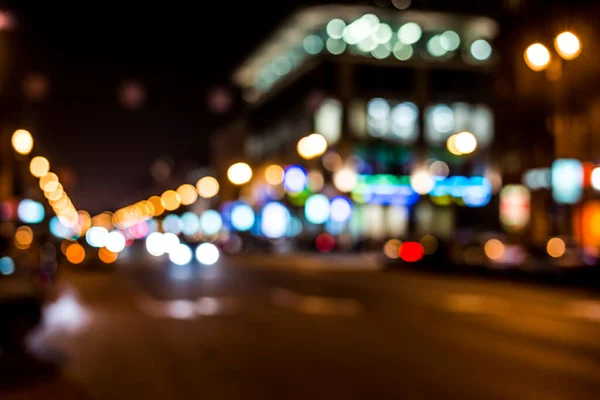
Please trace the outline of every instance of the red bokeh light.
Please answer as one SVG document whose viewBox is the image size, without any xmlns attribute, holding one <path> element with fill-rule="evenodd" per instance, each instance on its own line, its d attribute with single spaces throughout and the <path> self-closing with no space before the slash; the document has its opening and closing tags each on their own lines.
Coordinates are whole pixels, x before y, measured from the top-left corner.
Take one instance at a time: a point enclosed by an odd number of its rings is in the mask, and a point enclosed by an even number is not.
<svg viewBox="0 0 600 400">
<path fill-rule="evenodd" d="M 421 244 L 416 242 L 407 242 L 402 244 L 400 248 L 399 253 L 401 259 L 406 262 L 418 262 L 423 258 L 424 254 L 424 250 Z"/>
<path fill-rule="evenodd" d="M 315 244 L 318 251 L 322 253 L 328 253 L 334 250 L 335 246 L 335 241 L 334 237 L 329 234 L 325 233 L 324 233 L 317 236 Z"/>
</svg>

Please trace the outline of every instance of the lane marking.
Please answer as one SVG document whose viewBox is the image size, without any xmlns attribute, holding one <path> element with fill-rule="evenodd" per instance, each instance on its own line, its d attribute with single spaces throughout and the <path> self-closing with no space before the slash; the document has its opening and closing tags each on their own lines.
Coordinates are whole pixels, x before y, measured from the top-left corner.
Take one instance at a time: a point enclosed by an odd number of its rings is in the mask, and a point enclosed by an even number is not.
<svg viewBox="0 0 600 400">
<path fill-rule="evenodd" d="M 141 310 L 148 315 L 157 318 L 168 318 L 186 320 L 191 320 L 209 316 L 213 316 L 229 314 L 236 312 L 239 308 L 239 301 L 234 298 L 226 298 L 204 297 L 194 300 L 185 299 L 169 300 L 156 300 L 148 296 L 140 296 L 138 299 L 138 304 Z"/>
<path fill-rule="evenodd" d="M 304 314 L 328 316 L 333 316 L 356 317 L 363 313 L 364 309 L 363 305 L 355 299 L 338 298 L 315 296 L 308 296 L 297 293 L 287 289 L 278 288 L 271 291 L 271 299 L 274 304 L 281 307 L 291 309 Z"/>
</svg>

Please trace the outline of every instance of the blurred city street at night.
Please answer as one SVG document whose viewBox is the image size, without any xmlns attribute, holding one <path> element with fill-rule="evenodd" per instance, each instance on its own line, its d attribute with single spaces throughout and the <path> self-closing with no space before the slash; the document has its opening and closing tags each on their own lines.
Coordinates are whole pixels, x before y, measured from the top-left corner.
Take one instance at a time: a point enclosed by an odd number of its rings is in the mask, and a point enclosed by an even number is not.
<svg viewBox="0 0 600 400">
<path fill-rule="evenodd" d="M 201 2 L 196 6 L 131 1 L 96 5 L 0 0 L 0 399 L 191 399 L 195 398 L 502 399 L 599 399 L 600 387 L 600 80 L 599 4 L 584 0 L 305 0 L 294 2 Z"/>
</svg>

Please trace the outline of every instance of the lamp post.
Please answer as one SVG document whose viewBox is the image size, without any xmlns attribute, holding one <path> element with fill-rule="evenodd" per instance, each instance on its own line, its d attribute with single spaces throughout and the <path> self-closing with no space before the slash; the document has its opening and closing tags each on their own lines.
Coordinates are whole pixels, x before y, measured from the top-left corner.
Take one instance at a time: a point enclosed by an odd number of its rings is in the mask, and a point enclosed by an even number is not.
<svg viewBox="0 0 600 400">
<path fill-rule="evenodd" d="M 563 31 L 554 37 L 553 44 L 555 52 L 554 56 L 548 47 L 541 43 L 534 43 L 528 46 L 524 53 L 524 60 L 529 69 L 535 72 L 546 71 L 550 67 L 554 67 L 547 71 L 549 80 L 554 81 L 553 114 L 554 112 L 555 157 L 557 157 L 557 150 L 564 150 L 568 148 L 569 141 L 562 137 L 564 130 L 560 129 L 560 120 L 559 116 L 563 114 L 564 106 L 564 92 L 562 79 L 563 71 L 567 61 L 575 60 L 581 53 L 582 49 L 581 41 L 577 35 L 570 31 Z M 565 226 L 562 227 L 564 232 L 573 232 L 573 228 L 571 223 L 574 210 L 570 207 L 566 207 L 566 211 Z M 553 63 L 553 59 L 557 54 L 558 56 Z"/>
</svg>

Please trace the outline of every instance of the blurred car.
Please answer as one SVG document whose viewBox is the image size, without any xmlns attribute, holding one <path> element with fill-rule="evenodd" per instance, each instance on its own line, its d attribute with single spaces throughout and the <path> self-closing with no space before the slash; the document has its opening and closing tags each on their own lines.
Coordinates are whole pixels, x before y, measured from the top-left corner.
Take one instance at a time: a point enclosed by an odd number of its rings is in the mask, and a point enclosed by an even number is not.
<svg viewBox="0 0 600 400">
<path fill-rule="evenodd" d="M 41 321 L 42 309 L 44 295 L 40 285 L 34 264 L 29 264 L 35 257 L 36 249 L 31 249 L 30 254 L 25 254 L 21 257 L 17 257 L 9 244 L 5 240 L 0 246 L 0 347 L 3 353 L 9 353 L 22 352 L 24 347 L 24 340 L 27 334 L 35 328 Z"/>
</svg>

